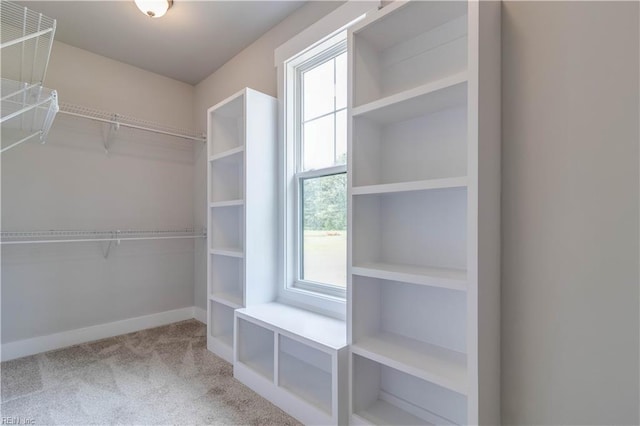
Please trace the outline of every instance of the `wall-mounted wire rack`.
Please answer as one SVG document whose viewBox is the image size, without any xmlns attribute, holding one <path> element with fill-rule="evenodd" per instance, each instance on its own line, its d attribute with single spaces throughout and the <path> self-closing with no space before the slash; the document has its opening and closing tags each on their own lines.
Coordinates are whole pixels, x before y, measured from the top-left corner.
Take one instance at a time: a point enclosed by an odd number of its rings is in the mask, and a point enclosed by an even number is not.
<svg viewBox="0 0 640 426">
<path fill-rule="evenodd" d="M 193 228 L 187 228 L 183 229 L 149 230 L 122 230 L 107 231 L 99 230 L 95 231 L 61 230 L 37 231 L 4 231 L 0 232 L 0 245 L 36 244 L 57 243 L 80 243 L 95 242 L 107 244 L 102 253 L 105 259 L 109 257 L 109 253 L 113 244 L 118 245 L 124 241 L 165 240 L 181 240 L 188 239 L 207 238 L 207 231 L 196 232 Z"/>
<path fill-rule="evenodd" d="M 92 242 L 107 243 L 106 250 L 103 250 L 103 256 L 107 259 L 113 243 L 119 244 L 126 241 L 162 240 L 189 239 L 197 239 L 206 238 L 206 229 L 198 232 L 191 228 L 184 229 L 156 230 L 54 230 L 32 231 L 4 231 L 0 232 L 0 245 L 48 244 L 53 243 L 81 243 Z"/>
<path fill-rule="evenodd" d="M 56 91 L 42 87 L 48 64 L 56 27 L 56 20 L 8 1 L 0 1 L 0 54 L 2 58 L 0 72 L 2 77 L 1 84 L 0 124 L 2 135 L 1 153 L 37 136 L 43 144 L 58 109 L 57 96 Z"/>
<path fill-rule="evenodd" d="M 53 243 L 86 242 L 104 242 L 115 241 L 113 242 L 144 240 L 179 239 L 206 238 L 206 231 L 197 232 L 191 228 L 171 230 L 55 230 L 33 231 L 4 231 L 0 232 L 0 244 L 4 245 L 11 244 L 30 244 Z"/>
<path fill-rule="evenodd" d="M 35 83 L 42 84 L 46 73 L 56 28 L 56 20 L 8 1 L 1 1 L 0 6 L 0 46 L 2 53 L 1 75 L 6 78 L 31 84 Z"/>
<path fill-rule="evenodd" d="M 64 114 L 110 124 L 117 130 L 121 126 L 161 134 L 195 141 L 206 142 L 206 135 L 199 134 L 192 130 L 169 127 L 161 124 L 120 114 L 102 111 L 97 109 L 66 103 L 60 103 L 60 112 Z"/>
</svg>

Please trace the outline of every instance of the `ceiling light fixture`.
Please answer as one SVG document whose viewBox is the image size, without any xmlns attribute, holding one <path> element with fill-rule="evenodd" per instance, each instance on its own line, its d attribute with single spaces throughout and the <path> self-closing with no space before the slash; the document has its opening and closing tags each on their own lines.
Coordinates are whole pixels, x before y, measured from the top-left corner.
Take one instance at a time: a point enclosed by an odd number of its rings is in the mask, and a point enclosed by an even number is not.
<svg viewBox="0 0 640 426">
<path fill-rule="evenodd" d="M 162 17 L 173 4 L 173 0 L 134 0 L 137 7 L 146 15 L 153 18 L 157 18 Z"/>
</svg>

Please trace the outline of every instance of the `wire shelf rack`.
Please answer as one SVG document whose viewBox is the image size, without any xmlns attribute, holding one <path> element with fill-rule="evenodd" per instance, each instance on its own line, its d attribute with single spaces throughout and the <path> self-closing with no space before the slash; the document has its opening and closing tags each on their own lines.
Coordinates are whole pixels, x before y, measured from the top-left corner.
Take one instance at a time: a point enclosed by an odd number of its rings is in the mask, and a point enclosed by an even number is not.
<svg viewBox="0 0 640 426">
<path fill-rule="evenodd" d="M 2 55 L 1 73 L 4 78 L 30 83 L 42 83 L 45 77 L 56 28 L 56 20 L 9 1 L 0 1 L 0 47 Z"/>
<path fill-rule="evenodd" d="M 0 62 L 0 73 L 2 77 L 0 91 L 1 95 L 0 120 L 2 139 L 0 146 L 0 154 L 31 139 L 38 137 L 40 142 L 44 142 L 58 110 L 57 93 L 53 90 L 41 87 L 46 73 L 56 28 L 56 20 L 9 1 L 0 1 L 0 54 L 2 58 Z"/>
<path fill-rule="evenodd" d="M 57 93 L 53 90 L 45 88 L 38 84 L 31 84 L 2 78 L 0 85 L 1 100 L 0 107 L 0 121 L 2 137 L 2 142 L 0 148 L 1 153 L 37 136 L 40 142 L 44 142 L 58 110 Z"/>
<path fill-rule="evenodd" d="M 19 244 L 65 243 L 70 242 L 114 242 L 144 240 L 181 239 L 189 239 L 206 238 L 205 230 L 198 232 L 191 228 L 184 229 L 156 230 L 53 230 L 31 231 L 4 231 L 0 232 L 0 244 L 4 245 Z"/>
<path fill-rule="evenodd" d="M 93 108 L 66 103 L 60 103 L 60 112 L 69 115 L 121 126 L 133 128 L 181 138 L 203 142 L 206 142 L 206 137 L 192 130 L 172 127 L 150 121 L 111 112 L 102 111 Z"/>
</svg>

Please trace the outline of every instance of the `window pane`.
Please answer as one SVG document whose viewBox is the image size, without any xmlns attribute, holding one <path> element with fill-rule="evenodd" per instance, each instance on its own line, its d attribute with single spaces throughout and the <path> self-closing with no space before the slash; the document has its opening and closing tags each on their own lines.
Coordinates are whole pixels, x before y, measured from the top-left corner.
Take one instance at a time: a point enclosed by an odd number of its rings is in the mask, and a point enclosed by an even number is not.
<svg viewBox="0 0 640 426">
<path fill-rule="evenodd" d="M 348 111 L 344 110 L 336 113 L 336 157 L 336 164 L 346 164 L 347 148 L 347 112 Z"/>
<path fill-rule="evenodd" d="M 303 73 L 303 101 L 304 121 L 306 121 L 330 112 L 334 110 L 334 61 L 331 60 Z"/>
<path fill-rule="evenodd" d="M 302 243 L 302 258 L 301 279 L 304 280 L 346 287 L 346 261 L 347 257 L 346 232 L 346 173 L 341 174 L 305 179 L 301 181 L 303 234 Z"/>
<path fill-rule="evenodd" d="M 335 61 L 336 61 L 336 109 L 346 108 L 347 104 L 347 53 L 345 52 L 338 56 Z"/>
<path fill-rule="evenodd" d="M 309 170 L 322 168 L 332 166 L 334 162 L 334 120 L 333 114 L 308 122 L 303 125 L 303 170 Z"/>
</svg>

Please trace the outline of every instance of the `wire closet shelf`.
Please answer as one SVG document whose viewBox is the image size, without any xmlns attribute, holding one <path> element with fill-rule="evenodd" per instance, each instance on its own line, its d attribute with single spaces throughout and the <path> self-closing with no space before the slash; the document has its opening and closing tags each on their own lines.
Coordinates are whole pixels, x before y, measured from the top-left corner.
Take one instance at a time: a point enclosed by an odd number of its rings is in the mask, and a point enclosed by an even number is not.
<svg viewBox="0 0 640 426">
<path fill-rule="evenodd" d="M 206 238 L 206 231 L 197 232 L 192 228 L 186 228 L 184 229 L 158 230 L 54 230 L 32 231 L 4 231 L 0 232 L 0 244 L 5 245 L 28 244 L 57 243 L 88 242 L 114 242 L 119 243 L 123 241 L 158 240 L 175 239 L 191 239 Z"/>
<path fill-rule="evenodd" d="M 206 142 L 206 137 L 191 130 L 171 127 L 149 121 L 115 113 L 111 113 L 88 107 L 81 106 L 68 103 L 60 103 L 60 112 L 66 115 L 88 119 L 113 125 L 116 129 L 120 126 L 132 128 L 136 129 L 195 141 Z"/>
<path fill-rule="evenodd" d="M 58 111 L 57 95 L 55 91 L 42 87 L 48 64 L 57 22 L 53 19 L 11 2 L 0 1 L 0 24 L 1 86 L 0 122 L 2 135 L 1 153 L 35 137 L 43 143 Z"/>
</svg>

